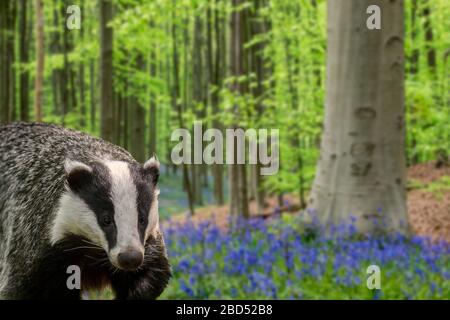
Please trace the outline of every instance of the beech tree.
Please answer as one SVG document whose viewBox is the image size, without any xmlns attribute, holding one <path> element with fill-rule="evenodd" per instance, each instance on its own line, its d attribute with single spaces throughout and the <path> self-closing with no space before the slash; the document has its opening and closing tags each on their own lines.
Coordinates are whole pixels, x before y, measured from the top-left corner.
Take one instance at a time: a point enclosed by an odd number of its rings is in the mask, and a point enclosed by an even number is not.
<svg viewBox="0 0 450 320">
<path fill-rule="evenodd" d="M 406 232 L 408 228 L 406 209 L 406 176 L 405 153 L 404 65 L 403 44 L 404 37 L 403 20 L 403 0 L 392 1 L 354 0 L 349 1 L 329 0 L 328 5 L 328 39 L 326 95 L 324 127 L 321 144 L 321 154 L 309 202 L 309 208 L 315 211 L 322 222 L 336 223 L 345 219 L 352 215 L 357 218 L 356 226 L 362 231 L 373 231 L 377 224 L 373 223 L 374 219 L 381 219 L 385 228 Z M 381 28 L 370 30 L 365 22 L 369 16 L 366 11 L 370 5 L 377 5 L 381 10 Z"/>
</svg>

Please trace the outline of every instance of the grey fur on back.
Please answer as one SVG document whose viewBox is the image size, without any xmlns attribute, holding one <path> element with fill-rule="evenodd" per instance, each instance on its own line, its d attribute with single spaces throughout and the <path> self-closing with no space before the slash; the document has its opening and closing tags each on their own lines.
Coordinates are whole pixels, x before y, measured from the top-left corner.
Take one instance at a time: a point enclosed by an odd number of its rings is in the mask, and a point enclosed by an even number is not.
<svg viewBox="0 0 450 320">
<path fill-rule="evenodd" d="M 107 142 L 76 131 L 62 128 L 54 125 L 37 123 L 15 123 L 0 127 L 0 299 L 7 294 L 11 286 L 21 286 L 17 281 L 26 281 L 28 272 L 36 266 L 36 262 L 45 246 L 49 245 L 51 224 L 55 215 L 59 199 L 64 189 L 64 163 L 66 158 L 80 161 L 89 164 L 97 159 L 117 160 L 136 163 L 129 153 L 121 148 Z"/>
</svg>

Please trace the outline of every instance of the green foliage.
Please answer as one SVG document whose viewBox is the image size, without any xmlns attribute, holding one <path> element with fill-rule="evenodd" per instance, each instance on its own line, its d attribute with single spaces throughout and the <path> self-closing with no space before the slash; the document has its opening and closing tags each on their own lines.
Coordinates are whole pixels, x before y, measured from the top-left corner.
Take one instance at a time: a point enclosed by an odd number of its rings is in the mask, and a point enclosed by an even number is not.
<svg viewBox="0 0 450 320">
<path fill-rule="evenodd" d="M 179 126 L 175 103 L 182 107 L 184 126 L 191 129 L 194 120 L 203 120 L 205 127 L 212 127 L 215 120 L 225 127 L 237 125 L 247 128 L 278 128 L 280 132 L 280 173 L 264 182 L 267 190 L 277 192 L 298 192 L 301 176 L 306 188 L 311 184 L 318 155 L 324 108 L 326 76 L 326 0 L 294 0 L 261 1 L 257 10 L 255 1 L 246 1 L 235 11 L 246 11 L 249 27 L 256 23 L 264 26 L 264 32 L 252 34 L 247 29 L 244 47 L 245 73 L 237 77 L 230 76 L 230 16 L 233 12 L 230 1 L 200 0 L 167 1 L 163 0 L 114 0 L 114 17 L 110 24 L 113 29 L 113 77 L 115 94 L 125 100 L 135 96 L 148 114 L 151 99 L 157 103 L 157 151 L 162 162 L 169 163 L 170 132 Z M 409 163 L 433 160 L 439 150 L 450 150 L 450 19 L 450 6 L 447 0 L 424 1 L 405 1 L 405 68 L 407 151 Z M 61 98 L 52 91 L 53 73 L 64 69 L 64 48 L 52 48 L 56 36 L 61 43 L 64 34 L 65 22 L 61 4 L 51 0 L 46 0 L 44 5 L 46 45 L 44 96 L 44 120 L 58 123 L 99 135 L 99 39 L 99 7 L 97 1 L 74 1 L 82 7 L 82 30 L 70 30 L 67 34 L 69 46 L 66 53 L 70 70 L 76 73 L 73 85 L 67 78 L 65 85 L 76 94 L 77 100 L 74 109 L 62 114 L 52 104 L 55 100 L 58 108 Z M 211 75 L 207 65 L 207 30 L 211 33 L 212 41 L 211 45 L 213 61 L 219 51 L 223 58 L 220 84 L 205 83 Z M 30 61 L 26 63 L 15 62 L 16 70 L 29 71 L 32 80 L 35 72 L 34 48 L 30 45 Z M 251 67 L 254 62 L 248 55 L 252 51 L 262 59 L 263 77 Z M 175 44 L 178 64 L 179 94 L 174 100 L 174 62 Z M 84 65 L 85 93 L 79 93 L 78 65 Z M 202 97 L 201 101 L 194 101 L 193 86 L 201 81 Z M 196 18 L 202 23 L 199 48 L 194 44 L 198 31 L 195 25 Z M 219 97 L 218 113 L 213 112 L 212 94 L 217 92 Z M 87 111 L 81 115 L 79 94 L 84 94 Z M 194 70 L 194 61 L 201 61 L 201 80 Z M 235 82 L 246 88 L 238 94 L 230 88 Z M 428 58 L 431 53 L 436 56 L 436 66 L 430 65 Z M 96 110 L 96 119 L 91 119 L 91 104 Z M 427 22 L 432 30 L 432 40 L 426 32 Z M 95 67 L 92 80 L 88 70 L 91 64 Z M 150 118 L 146 116 L 145 127 L 149 127 Z M 151 66 L 156 68 L 156 74 L 150 74 Z M 125 119 L 120 119 L 120 125 L 125 126 Z M 215 30 L 218 17 L 219 33 Z M 429 6 L 429 16 L 423 14 Z M 301 157 L 304 166 L 298 165 Z M 211 21 L 207 20 L 208 8 Z M 131 108 L 125 101 L 124 108 Z M 93 87 L 93 94 L 87 89 Z"/>
</svg>

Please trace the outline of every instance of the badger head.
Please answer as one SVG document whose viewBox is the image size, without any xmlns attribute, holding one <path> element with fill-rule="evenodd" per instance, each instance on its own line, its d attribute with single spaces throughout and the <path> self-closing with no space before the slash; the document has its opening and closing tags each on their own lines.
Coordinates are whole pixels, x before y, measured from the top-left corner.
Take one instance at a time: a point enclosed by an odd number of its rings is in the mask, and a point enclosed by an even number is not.
<svg viewBox="0 0 450 320">
<path fill-rule="evenodd" d="M 69 235 L 82 237 L 105 251 L 111 264 L 116 268 L 126 271 L 137 270 L 144 262 L 148 241 L 157 239 L 161 242 L 159 248 L 164 247 L 159 229 L 158 208 L 158 197 L 159 191 L 157 185 L 159 174 L 159 161 L 153 156 L 143 165 L 130 163 L 122 161 L 97 161 L 89 164 L 73 160 L 65 160 L 65 179 L 66 189 L 60 200 L 59 208 L 55 218 L 51 232 L 51 242 L 55 244 Z"/>
</svg>

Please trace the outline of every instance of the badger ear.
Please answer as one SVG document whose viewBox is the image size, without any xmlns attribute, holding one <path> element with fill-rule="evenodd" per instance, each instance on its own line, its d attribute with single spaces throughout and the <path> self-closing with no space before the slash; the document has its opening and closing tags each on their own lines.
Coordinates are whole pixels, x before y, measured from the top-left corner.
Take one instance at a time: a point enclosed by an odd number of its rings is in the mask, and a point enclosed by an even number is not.
<svg viewBox="0 0 450 320">
<path fill-rule="evenodd" d="M 151 176 L 151 180 L 155 185 L 158 181 L 159 175 L 159 171 L 160 165 L 159 161 L 156 156 L 157 155 L 153 155 L 150 159 L 145 162 L 143 166 L 145 172 Z"/>
<path fill-rule="evenodd" d="M 66 174 L 66 179 L 67 183 L 71 190 L 75 191 L 79 191 L 84 186 L 91 181 L 92 175 L 92 171 L 93 171 L 91 167 L 81 162 L 73 160 L 66 159 L 64 166 Z"/>
</svg>

